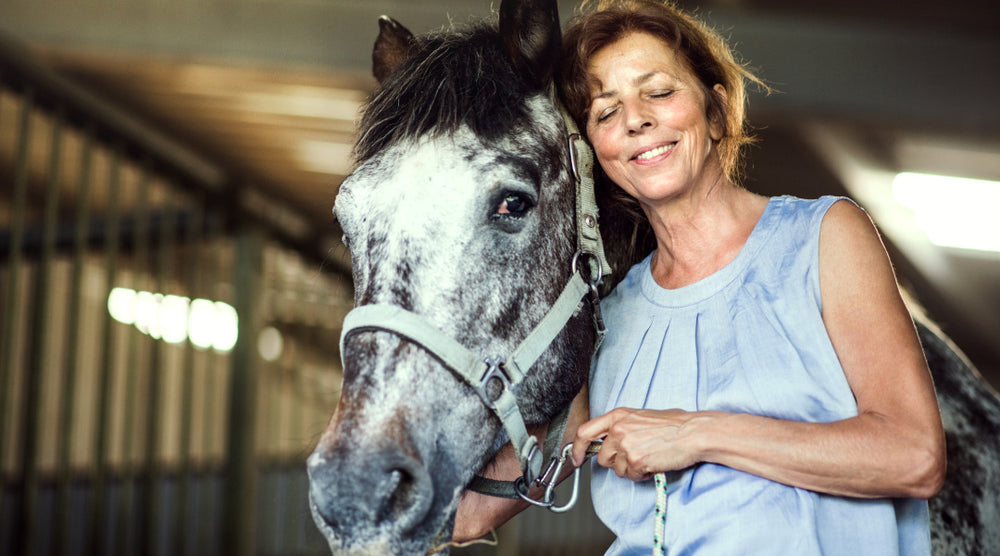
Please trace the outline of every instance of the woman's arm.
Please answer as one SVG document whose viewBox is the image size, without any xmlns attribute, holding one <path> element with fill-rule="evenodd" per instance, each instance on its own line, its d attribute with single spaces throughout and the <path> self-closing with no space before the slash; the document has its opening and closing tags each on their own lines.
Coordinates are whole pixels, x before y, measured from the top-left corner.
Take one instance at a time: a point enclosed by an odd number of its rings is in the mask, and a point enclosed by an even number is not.
<svg viewBox="0 0 1000 556">
<path fill-rule="evenodd" d="M 596 461 L 622 476 L 641 481 L 656 472 L 681 469 L 699 462 L 718 463 L 785 484 L 831 494 L 859 497 L 931 497 L 941 488 L 945 471 L 944 434 L 931 378 L 913 324 L 902 301 L 888 257 L 873 224 L 864 212 L 848 202 L 837 202 L 828 212 L 821 227 L 819 265 L 823 320 L 858 405 L 859 416 L 831 423 L 803 423 L 742 414 L 618 409 L 579 426 L 574 457 L 579 462 L 587 439 L 606 437 Z"/>
<path fill-rule="evenodd" d="M 494 497 L 466 490 L 459 501 L 452 539 L 456 542 L 463 542 L 481 537 L 502 525 L 529 506 L 526 501 Z M 512 481 L 521 475 L 520 465 L 515 455 L 512 445 L 508 442 L 498 453 L 493 463 L 489 464 L 482 471 L 483 476 L 493 479 Z M 561 445 L 575 438 L 576 428 L 589 418 L 589 399 L 587 386 L 585 385 L 572 403 Z M 540 443 L 544 443 L 544 435 L 546 427 L 542 426 L 538 430 L 530 431 L 538 437 Z M 567 465 L 558 480 L 561 481 L 572 473 L 573 468 Z M 530 493 L 537 498 L 540 497 L 542 489 L 538 487 Z"/>
</svg>

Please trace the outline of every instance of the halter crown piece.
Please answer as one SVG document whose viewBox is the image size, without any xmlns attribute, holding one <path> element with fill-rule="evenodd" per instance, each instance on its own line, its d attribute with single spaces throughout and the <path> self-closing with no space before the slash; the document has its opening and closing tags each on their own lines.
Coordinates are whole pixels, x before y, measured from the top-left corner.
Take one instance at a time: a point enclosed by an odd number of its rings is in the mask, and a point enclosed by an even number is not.
<svg viewBox="0 0 1000 556">
<path fill-rule="evenodd" d="M 575 121 L 567 111 L 561 101 L 558 105 L 567 129 L 571 168 L 576 185 L 576 211 L 577 251 L 578 255 L 585 254 L 591 258 L 590 264 L 595 265 L 590 271 L 599 273 L 596 282 L 600 283 L 600 277 L 611 274 L 612 269 L 606 258 L 598 223 L 598 210 L 595 193 L 595 185 L 593 177 L 593 152 L 582 136 Z"/>
<path fill-rule="evenodd" d="M 419 345 L 437 358 L 454 374 L 472 387 L 486 405 L 501 421 L 512 443 L 521 466 L 522 476 L 512 483 L 476 476 L 469 488 L 486 494 L 511 498 L 521 497 L 530 502 L 557 511 L 567 511 L 576 500 L 579 472 L 577 468 L 570 502 L 560 507 L 555 505 L 553 488 L 568 455 L 567 448 L 556 454 L 568 417 L 568 407 L 550 422 L 544 449 L 540 449 L 537 437 L 528 434 L 515 394 L 527 371 L 554 340 L 588 297 L 592 303 L 596 334 L 595 351 L 603 339 L 605 331 L 599 303 L 598 287 L 604 275 L 610 274 L 611 268 L 606 259 L 599 229 L 593 177 L 593 155 L 573 120 L 559 104 L 568 133 L 567 138 L 571 172 L 576 185 L 576 211 L 577 251 L 572 261 L 570 279 L 549 311 L 512 353 L 506 356 L 492 354 L 485 356 L 475 353 L 427 322 L 422 316 L 391 304 L 374 304 L 357 307 L 348 313 L 343 324 L 340 349 L 343 358 L 345 340 L 352 334 L 363 331 L 386 331 L 395 333 Z M 532 483 L 547 487 L 542 501 L 528 498 L 528 488 Z M 549 463 L 543 474 L 542 465 L 547 459 Z"/>
</svg>

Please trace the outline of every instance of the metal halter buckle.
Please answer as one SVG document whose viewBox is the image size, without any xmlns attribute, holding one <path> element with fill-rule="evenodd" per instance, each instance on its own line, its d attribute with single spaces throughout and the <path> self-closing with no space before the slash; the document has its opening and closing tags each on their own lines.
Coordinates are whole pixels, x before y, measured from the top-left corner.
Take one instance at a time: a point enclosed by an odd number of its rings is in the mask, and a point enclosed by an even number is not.
<svg viewBox="0 0 1000 556">
<path fill-rule="evenodd" d="M 587 263 L 587 271 L 584 276 L 588 284 L 595 292 L 603 277 L 603 271 L 599 258 L 596 254 L 585 251 L 577 251 L 574 255 L 571 264 L 571 273 L 578 273 L 578 261 L 582 260 L 591 259 Z"/>
<path fill-rule="evenodd" d="M 487 357 L 482 361 L 486 365 L 486 369 L 475 388 L 479 395 L 487 405 L 492 407 L 498 396 L 491 399 L 488 390 L 488 385 L 495 380 L 501 384 L 501 391 L 511 389 L 511 383 L 509 377 L 503 368 L 505 361 L 503 357 L 498 356 L 496 357 Z"/>
</svg>

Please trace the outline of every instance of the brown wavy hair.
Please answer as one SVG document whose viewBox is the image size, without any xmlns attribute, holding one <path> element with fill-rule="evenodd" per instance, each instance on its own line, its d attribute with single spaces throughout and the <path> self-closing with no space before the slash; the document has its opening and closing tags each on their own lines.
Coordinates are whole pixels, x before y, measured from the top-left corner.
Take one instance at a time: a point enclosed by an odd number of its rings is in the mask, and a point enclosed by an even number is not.
<svg viewBox="0 0 1000 556">
<path fill-rule="evenodd" d="M 769 92 L 767 85 L 738 60 L 724 38 L 702 21 L 681 9 L 669 0 L 597 0 L 585 2 L 564 32 L 562 61 L 559 88 L 565 106 L 584 134 L 591 101 L 591 86 L 593 79 L 588 70 L 590 61 L 597 52 L 634 32 L 643 32 L 659 38 L 679 55 L 696 78 L 706 100 L 708 121 L 723 123 L 723 135 L 716 145 L 721 165 L 728 178 L 739 184 L 742 172 L 742 149 L 753 141 L 746 120 L 746 90 L 748 81 Z M 637 202 L 611 183 L 599 168 L 595 169 L 599 197 L 614 211 L 632 221 L 631 230 L 623 240 L 639 259 L 655 246 L 654 239 Z M 726 95 L 721 95 L 712 88 L 719 83 L 725 88 Z M 611 222 L 612 227 L 622 227 L 623 222 Z M 623 261 L 630 266 L 637 260 Z M 601 216 L 610 216 L 606 209 Z"/>
<path fill-rule="evenodd" d="M 590 102 L 590 88 L 592 81 L 588 71 L 589 62 L 597 52 L 633 32 L 644 32 L 659 38 L 680 55 L 697 79 L 707 102 L 707 118 L 724 124 L 724 134 L 718 145 L 720 161 L 728 176 L 735 181 L 738 174 L 741 147 L 752 141 L 745 121 L 746 103 L 746 82 L 750 81 L 767 90 L 766 85 L 737 59 L 725 39 L 702 21 L 682 10 L 668 0 L 599 0 L 581 5 L 581 10 L 593 9 L 576 17 L 564 33 L 561 84 L 562 94 L 567 107 L 582 129 L 585 129 Z M 726 90 L 725 98 L 713 90 L 714 84 L 721 84 Z"/>
</svg>

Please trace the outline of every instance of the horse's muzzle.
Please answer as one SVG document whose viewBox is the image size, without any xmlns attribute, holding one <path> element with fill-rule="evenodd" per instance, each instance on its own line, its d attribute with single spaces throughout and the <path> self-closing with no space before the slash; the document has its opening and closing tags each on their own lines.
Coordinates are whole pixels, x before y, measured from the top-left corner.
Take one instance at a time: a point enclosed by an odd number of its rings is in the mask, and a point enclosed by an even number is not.
<svg viewBox="0 0 1000 556">
<path fill-rule="evenodd" d="M 434 497 L 434 485 L 429 473 L 420 461 L 387 441 L 376 447 L 355 447 L 352 451 L 321 441 L 308 460 L 308 472 L 310 480 L 310 503 L 314 519 L 319 529 L 327 538 L 334 553 L 366 553 L 369 548 L 380 545 L 391 553 L 406 553 L 403 549 L 408 540 L 415 543 L 426 542 L 422 537 L 434 534 L 433 526 L 426 523 Z"/>
</svg>

